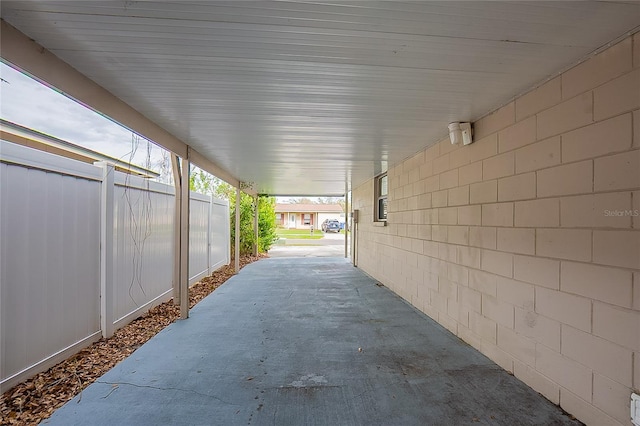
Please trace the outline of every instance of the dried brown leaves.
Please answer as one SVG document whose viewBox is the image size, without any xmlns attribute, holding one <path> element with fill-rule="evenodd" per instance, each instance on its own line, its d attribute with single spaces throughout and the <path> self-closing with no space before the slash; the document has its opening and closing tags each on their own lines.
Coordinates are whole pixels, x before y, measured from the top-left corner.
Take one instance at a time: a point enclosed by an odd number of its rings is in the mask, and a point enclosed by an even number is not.
<svg viewBox="0 0 640 426">
<path fill-rule="evenodd" d="M 152 309 L 126 326 L 116 331 L 113 337 L 100 340 L 64 361 L 44 372 L 40 373 L 6 392 L 0 397 L 0 413 L 1 425 L 35 425 L 47 418 L 58 408 L 71 399 L 160 331 L 177 319 L 180 313 L 179 308 L 170 300 Z M 190 308 L 216 289 L 234 274 L 234 265 L 227 265 L 189 288 Z M 239 260 L 242 267 L 257 260 L 261 257 L 244 256 Z"/>
</svg>

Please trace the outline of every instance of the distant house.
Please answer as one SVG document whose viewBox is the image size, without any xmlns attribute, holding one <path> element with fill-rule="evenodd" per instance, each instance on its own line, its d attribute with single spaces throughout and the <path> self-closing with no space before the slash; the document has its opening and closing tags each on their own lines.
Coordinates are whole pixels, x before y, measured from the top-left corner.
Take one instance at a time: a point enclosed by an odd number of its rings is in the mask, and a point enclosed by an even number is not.
<svg viewBox="0 0 640 426">
<path fill-rule="evenodd" d="M 291 229 L 308 229 L 312 226 L 316 229 L 320 229 L 322 222 L 327 219 L 336 219 L 344 223 L 344 213 L 341 205 L 337 204 L 276 204 L 275 212 L 276 216 L 276 225 Z"/>
</svg>

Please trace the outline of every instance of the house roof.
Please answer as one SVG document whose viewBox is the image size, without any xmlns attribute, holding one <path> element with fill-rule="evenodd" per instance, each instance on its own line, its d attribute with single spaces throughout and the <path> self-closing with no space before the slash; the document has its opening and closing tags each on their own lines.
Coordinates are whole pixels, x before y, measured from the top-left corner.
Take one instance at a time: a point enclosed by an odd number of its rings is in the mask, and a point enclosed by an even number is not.
<svg viewBox="0 0 640 426">
<path fill-rule="evenodd" d="M 159 173 L 101 153 L 79 145 L 74 144 L 68 141 L 57 138 L 4 119 L 0 119 L 0 138 L 10 142 L 73 159 L 91 164 L 97 161 L 104 161 L 110 164 L 113 164 L 116 169 L 122 172 L 134 174 L 147 178 L 155 178 L 159 176 Z"/>
<path fill-rule="evenodd" d="M 275 211 L 277 213 L 293 212 L 296 213 L 342 213 L 343 211 L 342 206 L 338 204 L 302 204 L 292 203 L 290 204 L 276 204 Z"/>
</svg>

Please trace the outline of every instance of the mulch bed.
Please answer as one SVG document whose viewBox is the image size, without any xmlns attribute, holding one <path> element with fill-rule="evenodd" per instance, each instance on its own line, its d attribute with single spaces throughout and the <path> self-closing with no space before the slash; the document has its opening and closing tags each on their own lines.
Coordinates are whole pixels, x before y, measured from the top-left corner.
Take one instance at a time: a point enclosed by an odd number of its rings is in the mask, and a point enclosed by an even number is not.
<svg viewBox="0 0 640 426">
<path fill-rule="evenodd" d="M 46 371 L 38 374 L 4 393 L 0 401 L 0 413 L 1 425 L 34 425 L 49 417 L 58 408 L 70 400 L 101 376 L 167 326 L 180 317 L 179 307 L 170 300 L 152 309 L 126 326 L 116 331 L 113 337 L 100 340 Z M 189 292 L 191 308 L 235 274 L 234 268 L 233 263 L 218 270 L 191 287 Z M 239 260 L 241 267 L 260 259 L 260 257 L 244 256 Z"/>
</svg>

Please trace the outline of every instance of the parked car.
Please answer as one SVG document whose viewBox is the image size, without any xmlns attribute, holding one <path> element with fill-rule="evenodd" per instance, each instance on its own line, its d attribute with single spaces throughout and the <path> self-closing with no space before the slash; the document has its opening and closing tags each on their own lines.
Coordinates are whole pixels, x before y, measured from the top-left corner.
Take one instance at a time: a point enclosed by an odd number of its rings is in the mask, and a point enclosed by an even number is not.
<svg viewBox="0 0 640 426">
<path fill-rule="evenodd" d="M 340 232 L 341 227 L 339 221 L 335 219 L 327 219 L 322 223 L 321 228 L 323 232 L 333 232 L 337 233 Z"/>
</svg>

